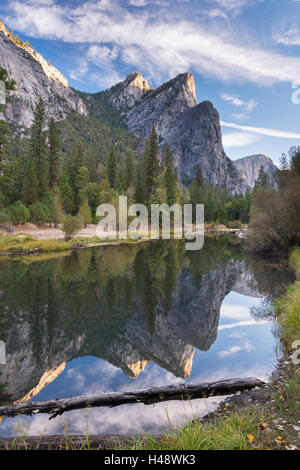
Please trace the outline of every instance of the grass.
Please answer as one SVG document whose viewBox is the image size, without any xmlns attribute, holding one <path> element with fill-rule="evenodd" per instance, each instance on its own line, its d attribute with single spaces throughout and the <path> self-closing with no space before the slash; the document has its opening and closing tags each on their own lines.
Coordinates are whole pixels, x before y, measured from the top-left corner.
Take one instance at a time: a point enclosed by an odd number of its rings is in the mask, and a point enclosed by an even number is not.
<svg viewBox="0 0 300 470">
<path fill-rule="evenodd" d="M 300 249 L 295 249 L 290 256 L 290 264 L 294 269 L 299 280 L 294 283 L 294 285 L 290 286 L 284 296 L 276 302 L 276 314 L 278 322 L 281 327 L 282 342 L 287 352 L 291 349 L 293 341 L 300 340 Z"/>
<path fill-rule="evenodd" d="M 198 420 L 188 422 L 181 427 L 175 427 L 171 432 L 167 432 L 158 438 L 154 436 L 145 436 L 145 438 L 138 438 L 131 450 L 227 450 L 232 449 L 243 450 L 247 450 L 251 448 L 248 436 L 258 433 L 259 429 L 259 416 L 256 409 L 239 412 L 233 412 L 228 416 L 224 416 L 205 423 Z"/>
<path fill-rule="evenodd" d="M 21 237 L 22 234 L 18 234 L 13 236 L 0 236 L 0 253 L 11 255 L 17 254 L 26 255 L 35 253 L 42 254 L 47 254 L 55 252 L 61 252 L 70 251 L 74 246 L 79 245 L 87 246 L 92 245 L 112 244 L 129 243 L 135 243 L 144 240 L 113 240 L 109 239 L 105 240 L 101 240 L 96 237 L 89 238 L 83 237 L 78 237 L 67 241 L 56 239 L 52 239 L 38 240 L 32 237 L 28 236 Z"/>
</svg>

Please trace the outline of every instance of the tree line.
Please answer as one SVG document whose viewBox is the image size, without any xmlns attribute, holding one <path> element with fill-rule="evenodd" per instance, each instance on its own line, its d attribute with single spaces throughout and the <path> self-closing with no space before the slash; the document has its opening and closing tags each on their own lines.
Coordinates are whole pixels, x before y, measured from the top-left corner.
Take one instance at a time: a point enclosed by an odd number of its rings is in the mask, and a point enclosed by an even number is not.
<svg viewBox="0 0 300 470">
<path fill-rule="evenodd" d="M 90 148 L 81 138 L 74 138 L 72 148 L 66 153 L 64 136 L 68 123 L 55 123 L 53 117 L 46 126 L 46 117 L 45 102 L 40 98 L 34 111 L 33 123 L 26 138 L 21 138 L 13 134 L 9 125 L 4 121 L 0 121 L 0 224 L 6 223 L 21 224 L 29 221 L 39 225 L 48 223 L 56 225 L 63 222 L 77 229 L 81 226 L 97 222 L 96 209 L 102 203 L 110 203 L 117 206 L 119 194 L 127 195 L 130 203 L 139 203 L 149 205 L 154 203 L 171 205 L 188 203 L 205 205 L 205 219 L 207 223 L 221 223 L 233 226 L 248 222 L 251 203 L 251 193 L 231 195 L 224 189 L 212 185 L 203 176 L 200 165 L 190 187 L 180 185 L 176 167 L 172 153 L 167 144 L 160 154 L 157 134 L 154 125 L 145 143 L 143 152 L 121 152 L 117 151 L 118 141 L 111 144 L 104 157 Z M 6 83 L 8 91 L 12 91 L 15 85 L 5 70 L 1 69 L 2 78 Z M 266 182 L 261 173 L 256 187 L 264 187 Z"/>
</svg>

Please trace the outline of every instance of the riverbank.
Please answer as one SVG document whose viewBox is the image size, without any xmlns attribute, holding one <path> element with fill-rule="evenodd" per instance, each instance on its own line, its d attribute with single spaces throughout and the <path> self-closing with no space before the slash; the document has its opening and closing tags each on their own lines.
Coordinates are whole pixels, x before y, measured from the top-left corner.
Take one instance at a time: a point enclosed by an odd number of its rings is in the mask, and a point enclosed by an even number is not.
<svg viewBox="0 0 300 470">
<path fill-rule="evenodd" d="M 44 254 L 66 252 L 76 249 L 90 248 L 98 246 L 121 245 L 132 243 L 151 241 L 151 239 L 141 235 L 141 238 L 137 240 L 116 240 L 108 238 L 107 240 L 100 240 L 96 235 L 96 224 L 91 224 L 79 231 L 73 239 L 65 242 L 63 233 L 60 227 L 56 228 L 47 226 L 39 227 L 29 223 L 24 225 L 16 226 L 14 234 L 8 236 L 5 232 L 0 232 L 0 255 L 16 255 L 25 256 L 37 254 Z M 246 229 L 244 227 L 240 229 L 232 229 L 222 226 L 205 225 L 205 235 L 216 235 L 233 234 L 242 237 Z"/>
</svg>

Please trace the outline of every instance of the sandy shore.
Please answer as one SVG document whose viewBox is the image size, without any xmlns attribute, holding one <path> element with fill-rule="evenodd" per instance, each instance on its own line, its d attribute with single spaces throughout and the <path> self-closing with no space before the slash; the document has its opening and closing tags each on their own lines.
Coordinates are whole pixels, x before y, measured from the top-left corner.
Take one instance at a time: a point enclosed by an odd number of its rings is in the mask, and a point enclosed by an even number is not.
<svg viewBox="0 0 300 470">
<path fill-rule="evenodd" d="M 38 240 L 57 239 L 64 240 L 64 235 L 62 231 L 59 226 L 57 228 L 46 226 L 39 227 L 30 223 L 22 225 L 18 225 L 14 227 L 15 230 L 13 235 L 22 234 L 25 236 L 30 236 Z M 91 224 L 77 233 L 76 232 L 76 237 L 92 238 L 96 236 L 96 224 Z M 5 235 L 9 235 L 6 232 Z"/>
<path fill-rule="evenodd" d="M 37 226 L 30 223 L 22 225 L 18 225 L 14 227 L 14 234 L 11 235 L 30 236 L 38 240 L 47 240 L 51 239 L 64 240 L 64 234 L 60 228 L 60 223 L 57 228 L 46 226 Z M 76 238 L 82 237 L 85 238 L 92 238 L 96 237 L 96 224 L 90 224 L 85 228 L 76 233 Z M 205 225 L 205 233 L 235 233 L 240 231 L 237 229 L 229 229 L 223 225 L 213 227 L 209 225 Z M 9 235 L 8 233 L 4 232 L 0 235 Z"/>
</svg>

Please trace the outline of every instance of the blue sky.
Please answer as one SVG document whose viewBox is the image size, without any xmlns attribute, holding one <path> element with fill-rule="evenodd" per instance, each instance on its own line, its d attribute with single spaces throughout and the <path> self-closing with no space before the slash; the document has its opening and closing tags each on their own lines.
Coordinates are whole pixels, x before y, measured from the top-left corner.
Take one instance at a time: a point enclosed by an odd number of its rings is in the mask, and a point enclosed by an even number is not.
<svg viewBox="0 0 300 470">
<path fill-rule="evenodd" d="M 211 100 L 220 113 L 222 124 L 224 146 L 228 156 L 234 159 L 256 153 L 265 153 L 277 162 L 282 153 L 287 151 L 293 145 L 300 145 L 300 0 L 79 0 L 1 0 L 0 16 L 8 28 L 18 33 L 23 39 L 27 40 L 67 77 L 71 86 L 81 90 L 94 92 L 106 88 L 123 79 L 132 71 L 140 71 L 151 86 L 155 87 L 180 73 L 188 71 L 194 74 L 198 101 Z"/>
</svg>

